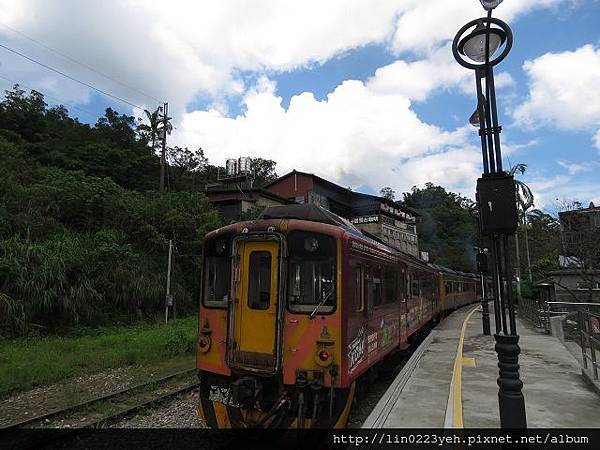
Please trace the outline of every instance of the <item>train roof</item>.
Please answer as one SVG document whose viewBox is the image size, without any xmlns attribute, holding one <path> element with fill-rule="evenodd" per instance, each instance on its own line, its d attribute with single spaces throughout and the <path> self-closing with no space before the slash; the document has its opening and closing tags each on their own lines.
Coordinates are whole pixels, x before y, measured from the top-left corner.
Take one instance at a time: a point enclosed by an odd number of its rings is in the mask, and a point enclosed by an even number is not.
<svg viewBox="0 0 600 450">
<path fill-rule="evenodd" d="M 312 204 L 291 204 L 293 205 L 276 206 L 266 208 L 259 217 L 259 219 L 291 219 L 304 220 L 329 224 L 341 227 L 350 231 L 361 233 L 351 222 L 320 206 Z"/>
<path fill-rule="evenodd" d="M 478 276 L 477 274 L 466 272 L 455 270 L 441 265 L 430 263 L 427 264 L 434 269 L 445 273 L 451 275 L 467 277 L 474 277 Z"/>
<path fill-rule="evenodd" d="M 310 204 L 293 204 L 289 205 L 269 207 L 268 206 L 258 218 L 263 220 L 274 219 L 292 219 L 303 220 L 322 223 L 337 226 L 343 229 L 353 235 L 377 245 L 386 247 L 393 253 L 397 253 L 405 259 L 416 265 L 428 268 L 432 270 L 456 276 L 473 277 L 477 275 L 471 273 L 463 272 L 439 265 L 426 262 L 384 241 L 377 236 L 364 230 L 360 230 L 349 221 L 326 209 L 318 205 Z"/>
</svg>

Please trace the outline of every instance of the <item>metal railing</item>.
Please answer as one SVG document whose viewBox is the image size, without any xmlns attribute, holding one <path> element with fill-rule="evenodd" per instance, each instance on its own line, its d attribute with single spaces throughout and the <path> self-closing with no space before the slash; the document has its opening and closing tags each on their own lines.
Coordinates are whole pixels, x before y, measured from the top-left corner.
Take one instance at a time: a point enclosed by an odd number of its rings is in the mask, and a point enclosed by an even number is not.
<svg viewBox="0 0 600 450">
<path fill-rule="evenodd" d="M 528 298 L 523 298 L 519 303 L 519 315 L 524 318 L 528 319 L 532 324 L 538 328 L 543 328 L 548 331 L 550 326 L 547 322 L 547 315 L 546 311 L 547 307 L 546 302 Z"/>
<path fill-rule="evenodd" d="M 600 315 L 600 303 L 578 302 L 549 302 L 523 298 L 520 309 L 521 315 L 531 321 L 536 327 L 544 329 L 548 334 L 550 331 L 550 318 L 556 316 L 563 316 L 565 324 L 572 329 L 570 334 L 578 334 L 579 311 L 589 312 Z"/>
<path fill-rule="evenodd" d="M 550 334 L 550 321 L 552 317 L 560 316 L 565 340 L 575 342 L 581 346 L 583 370 L 590 370 L 595 381 L 599 379 L 600 367 L 600 303 L 572 302 L 548 302 L 525 298 L 520 303 L 519 312 L 521 316 L 527 319 L 537 327 L 541 328 Z"/>
<path fill-rule="evenodd" d="M 579 313 L 579 320 L 580 342 L 582 353 L 583 366 L 586 371 L 591 364 L 591 369 L 595 380 L 599 380 L 599 366 L 596 354 L 597 351 L 600 351 L 600 315 L 589 311 L 580 310 Z"/>
</svg>

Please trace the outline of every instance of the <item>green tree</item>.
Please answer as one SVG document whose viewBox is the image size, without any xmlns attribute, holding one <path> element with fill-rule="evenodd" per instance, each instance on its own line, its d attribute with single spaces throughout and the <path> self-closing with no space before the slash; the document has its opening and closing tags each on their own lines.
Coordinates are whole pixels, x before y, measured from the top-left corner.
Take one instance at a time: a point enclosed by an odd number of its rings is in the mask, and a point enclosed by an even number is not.
<svg viewBox="0 0 600 450">
<path fill-rule="evenodd" d="M 23 140 L 29 142 L 37 142 L 46 139 L 46 123 L 44 119 L 46 111 L 46 105 L 42 94 L 36 91 L 31 91 L 29 95 L 25 95 L 25 91 L 15 84 L 12 91 L 6 91 L 6 95 L 4 101 L 0 103 L 0 132 L 6 137 L 12 137 L 12 140 Z"/>
<path fill-rule="evenodd" d="M 396 196 L 395 192 L 390 186 L 381 188 L 380 192 L 380 196 L 389 200 L 394 201 Z"/>
<path fill-rule="evenodd" d="M 251 170 L 253 174 L 254 184 L 255 187 L 261 187 L 278 178 L 275 168 L 277 163 L 275 161 L 261 158 L 251 158 Z"/>
<path fill-rule="evenodd" d="M 203 177 L 207 169 L 208 164 L 208 160 L 204 155 L 202 147 L 195 151 L 190 151 L 187 147 L 183 148 L 176 146 L 167 149 L 168 174 L 172 190 L 178 190 L 195 191 L 204 186 Z"/>
<path fill-rule="evenodd" d="M 157 139 L 159 131 L 161 126 L 160 117 L 160 108 L 158 108 L 151 112 L 145 109 L 144 112 L 148 120 L 149 124 L 142 124 L 138 125 L 137 129 L 139 133 L 147 139 L 150 144 L 150 147 L 154 150 L 156 149 Z"/>
<path fill-rule="evenodd" d="M 417 226 L 420 249 L 429 252 L 432 262 L 460 270 L 473 271 L 475 267 L 475 257 L 473 247 L 476 241 L 476 231 L 475 222 L 469 212 L 472 201 L 455 193 L 449 192 L 444 188 L 428 182 L 424 188 L 413 187 L 410 193 L 403 193 L 405 205 L 416 210 L 422 216 L 421 221 Z"/>
<path fill-rule="evenodd" d="M 529 281 L 532 282 L 531 264 L 530 259 L 529 245 L 526 225 L 527 215 L 527 210 L 534 206 L 534 197 L 532 192 L 528 185 L 521 180 L 514 177 L 516 191 L 516 202 L 518 218 L 518 226 L 514 236 L 515 245 L 517 281 L 516 283 L 517 291 L 517 298 L 520 303 L 522 297 L 521 286 L 521 264 L 519 238 L 519 231 L 523 228 L 525 235 L 525 242 L 527 266 L 529 277 Z M 526 164 L 520 163 L 510 168 L 509 175 L 514 176 L 518 172 L 523 176 L 527 168 Z"/>
<path fill-rule="evenodd" d="M 203 234 L 221 225 L 219 216 L 202 193 L 196 192 L 194 185 L 216 177 L 216 167 L 210 166 L 202 153 L 178 148 L 170 158 L 177 186 L 172 192 L 156 195 L 159 159 L 149 144 L 149 137 L 132 116 L 122 114 L 110 109 L 92 127 L 70 117 L 63 106 L 47 107 L 41 94 L 34 92 L 28 94 L 16 87 L 0 102 L 0 221 L 0 334 L 25 334 L 35 324 L 36 329 L 54 332 L 78 324 L 93 326 L 142 318 L 150 319 L 161 313 L 164 296 L 168 240 L 175 241 L 172 286 L 180 313 L 194 313 Z"/>
</svg>

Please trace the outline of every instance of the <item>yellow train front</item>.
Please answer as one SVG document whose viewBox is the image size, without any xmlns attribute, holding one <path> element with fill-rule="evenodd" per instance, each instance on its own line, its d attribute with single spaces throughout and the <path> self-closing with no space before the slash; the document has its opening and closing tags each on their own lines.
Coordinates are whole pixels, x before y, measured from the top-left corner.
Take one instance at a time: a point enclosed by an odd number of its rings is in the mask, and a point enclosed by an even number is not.
<svg viewBox="0 0 600 450">
<path fill-rule="evenodd" d="M 475 280 L 453 273 L 454 282 L 465 283 L 460 295 L 446 294 L 443 271 L 363 234 L 347 221 L 321 208 L 308 205 L 274 208 L 260 220 L 230 225 L 209 233 L 205 238 L 197 356 L 200 385 L 199 415 L 213 428 L 315 428 L 345 427 L 358 380 L 368 379 L 374 368 L 393 352 L 407 348 L 417 334 L 426 324 L 443 316 L 446 311 L 475 300 Z"/>
</svg>

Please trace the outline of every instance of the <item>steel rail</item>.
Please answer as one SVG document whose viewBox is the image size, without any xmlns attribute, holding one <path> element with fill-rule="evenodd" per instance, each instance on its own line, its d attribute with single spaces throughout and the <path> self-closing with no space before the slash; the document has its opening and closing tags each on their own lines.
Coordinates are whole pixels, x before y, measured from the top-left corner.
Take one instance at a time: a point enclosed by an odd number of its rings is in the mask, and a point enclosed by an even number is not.
<svg viewBox="0 0 600 450">
<path fill-rule="evenodd" d="M 104 395 L 97 397 L 63 408 L 54 410 L 22 420 L 11 423 L 7 425 L 0 426 L 0 429 L 10 429 L 19 428 L 29 424 L 47 419 L 79 409 L 83 407 L 102 402 L 127 393 L 128 392 L 143 388 L 157 383 L 161 383 L 185 374 L 194 372 L 197 369 L 193 368 L 170 374 L 166 376 L 148 381 Z M 197 381 L 194 385 L 198 385 Z"/>
<path fill-rule="evenodd" d="M 116 412 L 113 414 L 109 414 L 99 419 L 88 422 L 71 428 L 76 430 L 90 428 L 121 418 L 132 412 L 155 403 L 159 403 L 167 399 L 188 391 L 192 390 L 200 384 L 198 380 L 176 389 L 131 406 Z"/>
</svg>

